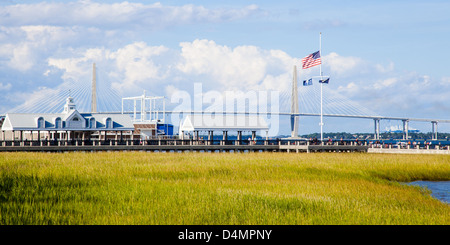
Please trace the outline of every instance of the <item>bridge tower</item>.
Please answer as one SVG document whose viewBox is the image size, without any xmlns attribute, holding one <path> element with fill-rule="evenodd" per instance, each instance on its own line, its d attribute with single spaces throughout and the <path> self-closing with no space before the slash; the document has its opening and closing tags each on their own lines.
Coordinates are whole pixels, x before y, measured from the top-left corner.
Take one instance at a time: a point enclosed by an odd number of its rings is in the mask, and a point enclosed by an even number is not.
<svg viewBox="0 0 450 245">
<path fill-rule="evenodd" d="M 298 137 L 299 117 L 298 112 L 299 114 L 298 96 L 297 75 L 297 68 L 298 67 L 294 66 L 293 71 L 292 93 L 291 100 L 291 137 L 293 138 Z"/>
<path fill-rule="evenodd" d="M 91 112 L 96 113 L 97 111 L 97 104 L 96 87 L 96 67 L 94 62 L 93 64 L 93 71 L 92 88 L 92 93 L 91 108 Z"/>
</svg>

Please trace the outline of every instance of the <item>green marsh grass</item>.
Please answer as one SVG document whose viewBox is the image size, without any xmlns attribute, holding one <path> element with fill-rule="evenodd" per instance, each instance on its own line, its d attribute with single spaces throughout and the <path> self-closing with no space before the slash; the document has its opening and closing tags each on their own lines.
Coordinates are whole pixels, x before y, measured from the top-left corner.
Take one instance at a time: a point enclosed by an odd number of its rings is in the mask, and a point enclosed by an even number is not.
<svg viewBox="0 0 450 245">
<path fill-rule="evenodd" d="M 209 225 L 234 224 L 238 225 L 333 224 L 361 224 L 366 225 L 403 224 L 450 225 L 450 206 L 431 197 L 428 190 L 399 183 L 417 180 L 450 180 L 450 155 L 394 155 L 354 153 L 347 154 L 331 153 L 300 154 L 286 153 L 150 153 L 146 152 L 48 153 L 0 153 L 0 225 L 19 224 L 99 224 L 164 225 L 168 224 Z"/>
</svg>

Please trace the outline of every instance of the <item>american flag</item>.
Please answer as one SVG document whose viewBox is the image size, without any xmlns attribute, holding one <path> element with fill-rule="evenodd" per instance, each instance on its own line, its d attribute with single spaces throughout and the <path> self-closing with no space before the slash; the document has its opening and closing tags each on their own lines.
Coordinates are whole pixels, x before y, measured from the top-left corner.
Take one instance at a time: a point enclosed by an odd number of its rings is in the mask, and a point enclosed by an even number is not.
<svg viewBox="0 0 450 245">
<path fill-rule="evenodd" d="M 320 51 L 317 51 L 307 56 L 301 60 L 302 64 L 302 68 L 305 69 L 318 65 L 322 64 L 321 63 Z"/>
</svg>

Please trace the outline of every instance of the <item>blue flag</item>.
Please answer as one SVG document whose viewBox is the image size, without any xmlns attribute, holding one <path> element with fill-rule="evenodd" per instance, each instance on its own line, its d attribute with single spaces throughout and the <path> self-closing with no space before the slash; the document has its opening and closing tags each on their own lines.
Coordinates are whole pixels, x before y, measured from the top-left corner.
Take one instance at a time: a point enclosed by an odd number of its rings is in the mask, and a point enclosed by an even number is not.
<svg viewBox="0 0 450 245">
<path fill-rule="evenodd" d="M 307 86 L 312 85 L 312 79 L 307 80 L 309 81 L 304 80 L 303 82 L 303 86 Z"/>
<path fill-rule="evenodd" d="M 319 83 L 327 83 L 328 85 L 329 81 L 329 78 L 328 78 L 324 80 L 319 80 Z"/>
</svg>

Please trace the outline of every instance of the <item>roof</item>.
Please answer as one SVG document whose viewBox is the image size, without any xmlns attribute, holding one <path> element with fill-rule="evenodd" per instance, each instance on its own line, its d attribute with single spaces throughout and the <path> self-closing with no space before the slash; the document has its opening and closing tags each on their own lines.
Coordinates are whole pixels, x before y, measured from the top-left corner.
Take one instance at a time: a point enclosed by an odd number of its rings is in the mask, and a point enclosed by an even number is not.
<svg viewBox="0 0 450 245">
<path fill-rule="evenodd" d="M 86 120 L 93 118 L 95 119 L 96 123 L 95 131 L 110 130 L 133 130 L 134 126 L 129 115 L 119 114 L 95 113 L 80 113 L 76 110 L 73 110 L 68 113 L 7 113 L 5 120 L 2 126 L 2 130 L 54 130 L 58 129 L 63 130 L 89 130 L 89 127 L 86 128 Z M 62 122 L 66 122 L 64 127 L 55 128 L 56 118 L 60 118 Z M 45 123 L 45 127 L 37 128 L 37 122 L 38 118 L 43 118 Z M 79 120 L 78 124 L 66 123 L 76 116 L 74 115 L 79 115 Z M 113 123 L 112 128 L 107 128 L 105 124 L 107 118 L 111 118 Z"/>
<path fill-rule="evenodd" d="M 7 113 L 6 116 L 5 121 L 2 126 L 2 130 L 14 130 L 27 129 L 32 127 L 35 128 L 37 127 L 37 120 L 39 117 L 43 117 L 46 122 L 54 121 L 57 117 L 61 118 L 66 114 L 58 113 L 53 114 L 47 113 L 41 113 L 43 114 L 35 113 Z"/>
<path fill-rule="evenodd" d="M 44 131 L 53 130 L 88 131 L 103 131 L 110 130 L 123 131 L 134 130 L 134 126 L 129 115 L 119 114 L 97 113 L 81 113 L 76 110 L 76 106 L 72 98 L 68 97 L 62 113 L 7 113 L 1 129 L 4 130 L 31 130 L 36 131 L 40 130 Z M 111 124 L 107 122 L 108 118 L 111 119 Z M 91 121 L 92 117 L 96 122 Z M 60 121 L 56 122 L 58 118 Z"/>
<path fill-rule="evenodd" d="M 125 114 L 118 114 L 98 113 L 81 113 L 82 116 L 87 119 L 94 118 L 98 122 L 103 124 L 105 123 L 107 118 L 111 118 L 113 122 L 113 127 L 116 128 L 122 127 L 123 128 L 127 128 L 127 130 L 134 130 L 134 125 L 132 121 L 130 116 Z"/>
<path fill-rule="evenodd" d="M 232 130 L 237 131 L 250 131 L 267 130 L 269 129 L 266 122 L 262 117 L 251 115 L 188 115 L 184 120 L 180 128 L 180 131 L 212 131 L 217 130 L 224 131 L 228 131 Z"/>
</svg>

